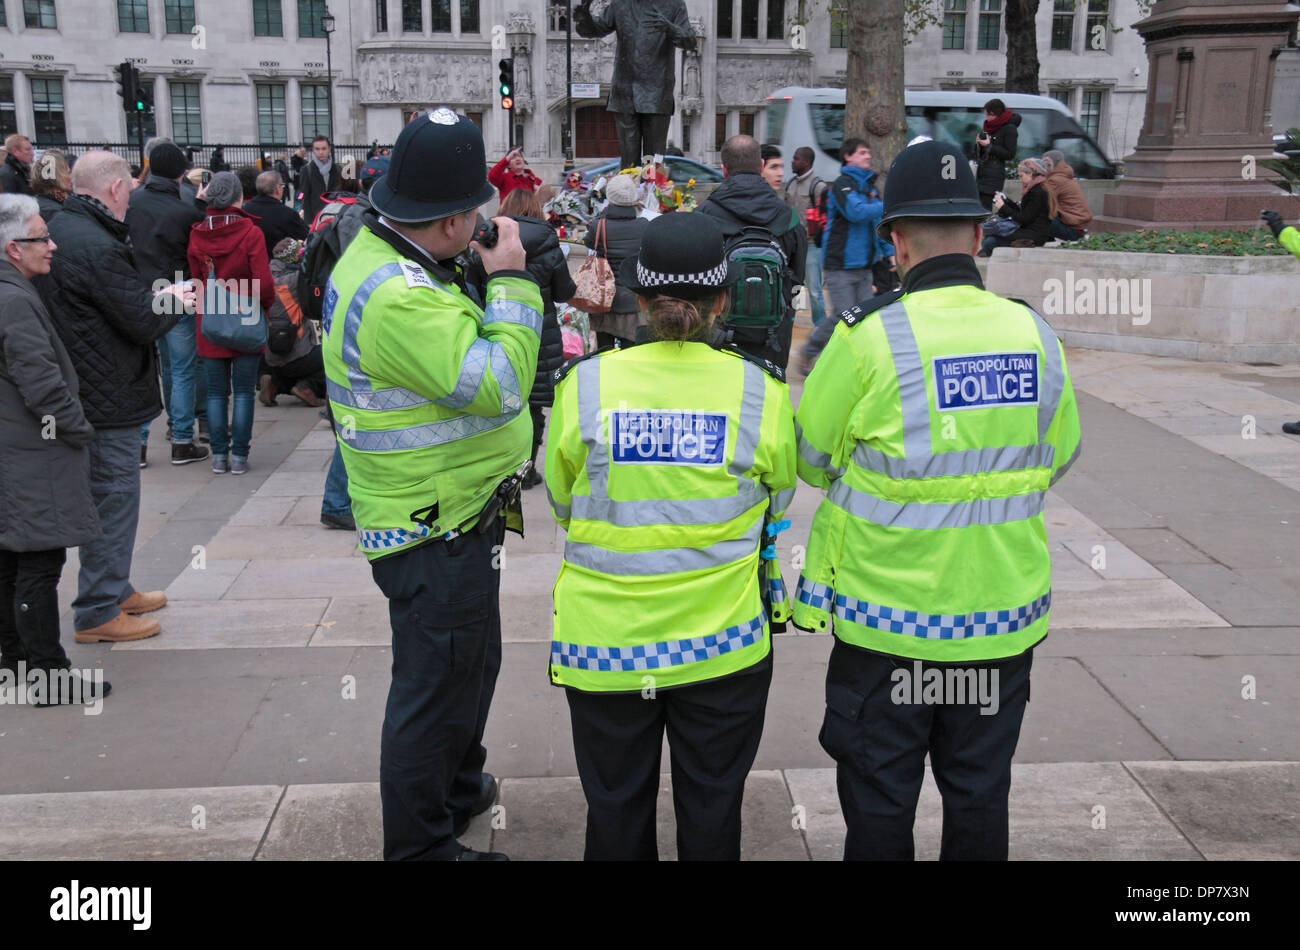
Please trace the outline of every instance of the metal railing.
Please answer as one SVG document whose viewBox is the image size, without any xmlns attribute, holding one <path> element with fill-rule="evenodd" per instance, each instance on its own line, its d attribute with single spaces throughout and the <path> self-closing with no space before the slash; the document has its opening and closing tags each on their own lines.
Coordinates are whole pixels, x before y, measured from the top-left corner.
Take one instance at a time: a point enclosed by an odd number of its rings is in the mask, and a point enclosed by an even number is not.
<svg viewBox="0 0 1300 950">
<path fill-rule="evenodd" d="M 220 146 L 226 163 L 233 170 L 244 165 L 257 164 L 264 154 L 270 154 L 272 162 L 283 157 L 286 163 L 299 146 L 280 143 L 270 144 L 235 144 L 213 143 L 180 147 L 190 155 L 194 167 L 209 168 L 213 152 Z M 139 147 L 134 143 L 117 143 L 91 142 L 56 145 L 37 142 L 38 147 L 56 149 L 75 158 L 95 149 L 105 149 L 124 158 L 138 168 L 141 164 Z M 354 159 L 358 167 L 364 162 L 367 154 L 375 145 L 334 145 L 333 150 L 334 161 L 343 162 L 350 158 Z M 377 147 L 392 149 L 391 145 L 381 145 Z M 308 147 L 307 158 L 312 155 Z"/>
</svg>

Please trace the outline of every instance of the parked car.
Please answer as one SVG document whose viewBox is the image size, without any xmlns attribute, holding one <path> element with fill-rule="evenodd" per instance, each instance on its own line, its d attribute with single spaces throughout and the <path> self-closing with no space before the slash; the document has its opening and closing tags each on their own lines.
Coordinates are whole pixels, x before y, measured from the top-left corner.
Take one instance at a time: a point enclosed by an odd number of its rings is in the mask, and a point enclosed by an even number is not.
<svg viewBox="0 0 1300 950">
<path fill-rule="evenodd" d="M 970 158 L 975 159 L 975 138 L 984 120 L 982 105 L 991 98 L 1001 98 L 1010 109 L 1023 116 L 1018 133 L 1017 159 L 1041 155 L 1049 149 L 1060 149 L 1079 179 L 1114 179 L 1117 175 L 1117 165 L 1108 159 L 1063 103 L 1051 97 L 1024 94 L 953 91 L 907 91 L 904 96 L 908 139 L 924 134 L 936 140 L 953 142 Z M 841 163 L 838 151 L 844 136 L 845 89 L 786 87 L 767 97 L 766 143 L 778 145 L 787 157 L 799 146 L 812 146 L 815 152 L 814 169 L 818 176 L 832 181 L 839 173 Z M 1007 168 L 1014 171 L 1017 162 L 1008 161 Z"/>
<path fill-rule="evenodd" d="M 720 183 L 724 177 L 721 170 L 689 158 L 676 156 L 665 156 L 664 164 L 669 176 L 674 182 L 684 183 L 693 177 L 697 184 L 713 184 Z M 603 175 L 610 175 L 619 172 L 619 159 L 613 158 L 592 164 L 577 166 L 573 169 L 582 173 L 584 182 L 593 183 Z M 561 172 L 558 184 L 562 188 L 568 173 Z"/>
</svg>

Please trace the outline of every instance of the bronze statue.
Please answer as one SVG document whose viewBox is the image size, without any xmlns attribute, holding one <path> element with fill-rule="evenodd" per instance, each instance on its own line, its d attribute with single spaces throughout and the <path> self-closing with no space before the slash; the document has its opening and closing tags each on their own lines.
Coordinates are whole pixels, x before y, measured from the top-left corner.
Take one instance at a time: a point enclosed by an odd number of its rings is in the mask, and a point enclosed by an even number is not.
<svg viewBox="0 0 1300 950">
<path fill-rule="evenodd" d="M 574 25 L 579 36 L 597 39 L 617 30 L 617 51 L 607 110 L 614 113 L 620 149 L 621 168 L 639 166 L 644 156 L 665 153 L 669 125 L 674 109 L 673 91 L 675 76 L 673 46 L 692 51 L 697 43 L 683 0 L 611 0 L 598 16 L 593 17 L 589 7 L 590 0 L 583 0 L 574 11 Z"/>
</svg>

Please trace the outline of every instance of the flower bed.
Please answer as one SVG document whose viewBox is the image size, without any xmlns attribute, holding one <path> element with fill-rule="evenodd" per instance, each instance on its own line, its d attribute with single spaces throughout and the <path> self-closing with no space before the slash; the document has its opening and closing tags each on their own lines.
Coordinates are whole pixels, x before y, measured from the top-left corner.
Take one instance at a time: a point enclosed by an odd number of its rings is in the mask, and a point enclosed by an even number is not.
<svg viewBox="0 0 1300 950">
<path fill-rule="evenodd" d="M 1284 255 L 1290 253 L 1279 244 L 1265 226 L 1252 231 L 1214 230 L 1206 231 L 1146 230 L 1121 233 L 1100 233 L 1087 236 L 1082 241 L 1061 243 L 1060 248 L 1070 249 L 1140 253 L 1182 254 L 1228 256 L 1251 256 Z"/>
</svg>

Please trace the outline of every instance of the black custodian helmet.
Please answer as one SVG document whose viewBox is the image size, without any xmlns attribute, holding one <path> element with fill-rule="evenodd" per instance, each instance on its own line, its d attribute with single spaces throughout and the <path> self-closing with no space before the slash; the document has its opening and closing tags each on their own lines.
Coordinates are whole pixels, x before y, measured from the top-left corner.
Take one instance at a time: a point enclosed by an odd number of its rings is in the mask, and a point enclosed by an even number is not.
<svg viewBox="0 0 1300 950">
<path fill-rule="evenodd" d="M 991 213 L 980 203 L 977 186 L 967 158 L 951 143 L 930 140 L 911 145 L 902 150 L 891 164 L 885 186 L 883 215 L 877 227 L 877 233 L 883 240 L 890 240 L 892 220 L 909 217 L 983 219 Z"/>
<path fill-rule="evenodd" d="M 485 151 L 481 133 L 471 120 L 445 107 L 438 107 L 411 120 L 397 138 L 387 173 L 374 184 L 369 193 L 371 204 L 388 220 L 404 223 L 421 222 L 444 218 L 479 207 L 493 197 L 496 189 L 487 181 Z"/>
</svg>

